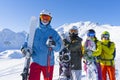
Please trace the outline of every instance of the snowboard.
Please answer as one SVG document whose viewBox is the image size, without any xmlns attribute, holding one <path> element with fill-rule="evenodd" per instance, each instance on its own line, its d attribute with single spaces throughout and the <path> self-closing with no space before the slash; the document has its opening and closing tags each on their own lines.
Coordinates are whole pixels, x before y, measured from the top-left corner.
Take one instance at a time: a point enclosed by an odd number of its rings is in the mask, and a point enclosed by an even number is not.
<svg viewBox="0 0 120 80">
<path fill-rule="evenodd" d="M 60 53 L 59 58 L 59 62 L 60 60 L 59 64 L 60 68 L 59 66 L 59 80 L 70 80 L 71 74 L 70 63 L 70 59 L 71 59 L 69 51 L 65 48 L 63 48 Z"/>
<path fill-rule="evenodd" d="M 95 61 L 95 57 L 93 57 L 91 56 L 93 52 L 92 51 L 96 50 L 96 45 L 94 41 L 90 39 L 87 39 L 85 42 L 84 50 L 85 48 L 85 53 L 84 57 L 86 61 L 84 65 L 85 67 L 85 64 L 87 69 L 86 70 L 86 75 L 88 80 L 90 79 L 94 80 L 98 80 L 98 73 L 97 66 Z"/>
<path fill-rule="evenodd" d="M 92 53 L 92 50 L 93 52 L 96 48 L 96 45 L 94 41 L 90 39 L 87 39 L 85 42 L 84 48 L 85 52 L 84 57 L 86 60 L 93 61 L 94 60 L 92 56 L 91 57 Z"/>
<path fill-rule="evenodd" d="M 35 32 L 37 24 L 37 20 L 36 17 L 32 17 L 31 20 L 29 30 L 29 34 L 27 35 L 27 39 L 28 47 L 24 50 L 26 50 L 25 53 L 26 51 L 25 56 L 25 61 L 23 71 L 21 75 L 22 76 L 22 80 L 28 80 L 29 70 L 30 63 L 32 51 L 32 49 L 34 37 Z"/>
<path fill-rule="evenodd" d="M 85 43 L 85 50 L 90 50 L 94 51 L 96 48 L 95 42 L 93 40 L 89 39 L 87 39 Z"/>
</svg>

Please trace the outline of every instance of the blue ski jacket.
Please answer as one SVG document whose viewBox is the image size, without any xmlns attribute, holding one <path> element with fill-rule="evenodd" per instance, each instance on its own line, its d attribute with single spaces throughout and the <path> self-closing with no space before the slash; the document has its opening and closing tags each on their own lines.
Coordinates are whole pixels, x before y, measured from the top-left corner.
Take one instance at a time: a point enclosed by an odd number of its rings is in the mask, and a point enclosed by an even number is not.
<svg viewBox="0 0 120 80">
<path fill-rule="evenodd" d="M 49 57 L 47 57 L 49 53 L 49 50 L 46 44 L 46 42 L 51 35 L 56 44 L 56 46 L 52 49 L 50 59 L 50 64 L 51 66 L 54 65 L 54 51 L 56 51 L 56 52 L 61 50 L 62 46 L 62 42 L 61 38 L 57 32 L 52 28 L 51 28 L 50 24 L 46 25 L 46 26 L 41 23 L 38 28 L 37 27 L 34 35 L 34 39 L 32 48 L 33 52 L 31 56 L 32 57 L 32 61 L 39 64 L 39 65 L 43 66 L 47 66 L 47 58 Z M 25 42 L 24 47 L 27 46 L 27 42 L 26 44 Z"/>
</svg>

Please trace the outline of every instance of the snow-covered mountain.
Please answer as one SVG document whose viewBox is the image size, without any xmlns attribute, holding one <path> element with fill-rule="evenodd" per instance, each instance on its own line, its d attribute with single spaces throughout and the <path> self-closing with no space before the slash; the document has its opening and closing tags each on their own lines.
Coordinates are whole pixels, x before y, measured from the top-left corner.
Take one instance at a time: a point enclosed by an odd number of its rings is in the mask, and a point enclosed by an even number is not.
<svg viewBox="0 0 120 80">
<path fill-rule="evenodd" d="M 25 39 L 25 34 L 27 33 L 22 32 L 16 33 L 8 29 L 3 29 L 5 30 L 0 31 L 0 37 L 3 37 L 1 38 L 0 39 L 0 50 L 6 50 L 6 51 L 0 53 L 0 64 L 3 66 L 0 66 L 0 80 L 9 80 L 7 79 L 14 80 L 21 80 L 21 76 L 20 75 L 22 71 L 24 64 L 24 58 L 21 53 L 19 49 L 20 49 L 20 47 L 23 43 Z M 86 34 L 87 30 L 92 28 L 93 29 L 96 31 L 96 35 L 99 40 L 100 40 L 101 33 L 104 31 L 109 31 L 110 33 L 110 39 L 115 42 L 116 46 L 116 56 L 115 60 L 116 66 L 116 74 L 117 80 L 119 80 L 120 76 L 118 73 L 120 73 L 120 62 L 119 64 L 120 60 L 120 47 L 119 49 L 120 45 L 120 36 L 119 38 L 120 32 L 120 26 L 113 26 L 108 24 L 102 25 L 88 21 L 86 22 L 79 22 L 67 24 L 65 24 L 61 26 L 56 29 L 59 33 L 61 35 L 64 31 L 65 35 L 66 33 L 67 35 L 69 30 L 73 25 L 78 27 L 79 35 L 79 36 L 83 38 L 83 43 L 86 37 Z M 54 73 L 55 71 L 54 78 L 52 79 L 56 79 L 58 78 L 59 68 L 58 70 L 59 66 L 57 60 L 55 59 L 56 60 L 55 68 Z M 58 54 L 57 52 L 54 57 L 57 58 Z M 82 79 L 86 80 L 84 76 L 83 78 Z M 9 49 L 15 49 L 13 50 L 8 50 Z M 84 73 L 82 74 L 84 75 Z M 18 50 L 15 50 L 16 49 Z"/>
<path fill-rule="evenodd" d="M 86 22 L 79 22 L 67 24 L 65 24 L 61 26 L 56 29 L 60 34 L 64 32 L 64 33 L 68 34 L 69 29 L 73 26 L 77 26 L 78 27 L 79 35 L 79 36 L 83 38 L 83 42 L 85 40 L 86 36 L 86 34 L 87 30 L 92 29 L 94 29 L 96 31 L 96 35 L 99 40 L 101 40 L 101 35 L 103 31 L 107 31 L 110 32 L 110 39 L 116 43 L 116 46 L 120 46 L 119 43 L 120 43 L 119 39 L 120 40 L 119 34 L 120 36 L 120 26 L 113 26 L 108 24 L 102 25 L 98 24 L 100 23 L 95 23 L 88 21 Z"/>
<path fill-rule="evenodd" d="M 5 50 L 12 49 L 20 49 L 21 46 L 25 40 L 26 32 L 18 32 L 18 33 L 11 31 L 13 30 L 8 29 L 4 29 L 0 31 L 0 52 Z"/>
<path fill-rule="evenodd" d="M 15 32 L 9 29 L 3 29 L 1 30 L 0 28 L 0 52 L 5 50 L 16 49 L 20 49 L 21 45 L 23 44 L 28 33 L 24 31 L 20 32 Z M 28 26 L 37 26 L 37 18 L 34 16 L 32 16 L 30 20 L 30 25 Z"/>
<path fill-rule="evenodd" d="M 118 41 L 116 41 L 115 40 L 114 36 L 115 38 L 118 34 L 115 33 L 118 32 L 119 32 L 120 28 L 120 26 L 113 26 L 108 24 L 104 25 L 101 25 L 97 23 L 93 23 L 93 22 L 88 21 L 86 22 L 79 22 L 67 24 L 65 24 L 61 26 L 56 29 L 60 34 L 64 32 L 64 33 L 68 34 L 69 29 L 73 26 L 73 25 L 78 27 L 79 35 L 79 36 L 83 38 L 83 40 L 85 40 L 84 38 L 86 38 L 86 34 L 87 30 L 92 28 L 93 29 L 96 31 L 96 35 L 98 38 L 99 40 L 100 38 L 100 36 L 102 32 L 103 31 L 107 30 L 108 31 L 111 33 L 111 40 L 113 40 L 113 41 L 118 42 L 119 39 L 116 40 Z M 17 33 L 9 29 L 4 29 L 0 31 L 0 52 L 5 50 L 12 49 L 20 49 L 21 46 L 25 40 L 25 39 L 27 32 L 23 31 L 24 32 L 17 32 Z M 36 23 L 33 23 L 34 21 L 31 22 L 34 24 Z"/>
</svg>

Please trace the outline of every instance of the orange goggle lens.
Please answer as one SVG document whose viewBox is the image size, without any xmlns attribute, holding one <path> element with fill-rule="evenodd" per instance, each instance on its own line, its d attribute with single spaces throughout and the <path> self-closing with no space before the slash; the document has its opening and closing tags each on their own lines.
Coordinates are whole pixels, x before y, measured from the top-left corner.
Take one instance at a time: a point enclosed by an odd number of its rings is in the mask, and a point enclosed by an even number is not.
<svg viewBox="0 0 120 80">
<path fill-rule="evenodd" d="M 50 21 L 51 20 L 51 16 L 47 15 L 40 15 L 40 18 L 43 22 L 43 20 Z"/>
<path fill-rule="evenodd" d="M 74 29 L 70 30 L 71 35 L 73 33 L 77 34 L 79 32 L 76 30 L 72 30 Z"/>
</svg>

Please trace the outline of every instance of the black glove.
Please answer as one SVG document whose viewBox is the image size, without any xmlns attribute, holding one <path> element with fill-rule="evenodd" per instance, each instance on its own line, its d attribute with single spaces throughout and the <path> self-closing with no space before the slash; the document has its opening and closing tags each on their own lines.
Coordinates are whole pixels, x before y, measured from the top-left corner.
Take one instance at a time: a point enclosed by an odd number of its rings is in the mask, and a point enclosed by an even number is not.
<svg viewBox="0 0 120 80">
<path fill-rule="evenodd" d="M 56 44 L 54 40 L 53 41 L 52 37 L 49 37 L 49 38 L 46 43 L 46 44 L 48 47 L 52 47 L 52 48 L 56 46 Z"/>
<path fill-rule="evenodd" d="M 71 44 L 70 43 L 67 39 L 63 39 L 63 42 L 66 47 L 67 47 Z"/>
</svg>

